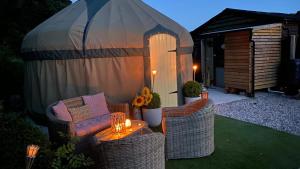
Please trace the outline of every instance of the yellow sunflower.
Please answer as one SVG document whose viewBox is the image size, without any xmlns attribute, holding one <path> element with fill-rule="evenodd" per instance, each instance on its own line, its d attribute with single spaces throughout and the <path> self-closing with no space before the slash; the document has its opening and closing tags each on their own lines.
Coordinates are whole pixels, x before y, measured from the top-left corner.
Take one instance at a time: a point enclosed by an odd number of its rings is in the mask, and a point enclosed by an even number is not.
<svg viewBox="0 0 300 169">
<path fill-rule="evenodd" d="M 145 97 L 145 103 L 144 103 L 146 106 L 152 101 L 153 95 L 151 94 L 148 95 L 143 97 Z"/>
<path fill-rule="evenodd" d="M 133 101 L 133 103 L 132 104 L 136 107 L 140 107 L 144 105 L 145 101 L 144 97 L 142 96 L 137 96 Z"/>
<path fill-rule="evenodd" d="M 143 96 L 147 96 L 151 94 L 151 92 L 149 88 L 148 87 L 144 87 L 142 90 L 141 95 Z"/>
</svg>

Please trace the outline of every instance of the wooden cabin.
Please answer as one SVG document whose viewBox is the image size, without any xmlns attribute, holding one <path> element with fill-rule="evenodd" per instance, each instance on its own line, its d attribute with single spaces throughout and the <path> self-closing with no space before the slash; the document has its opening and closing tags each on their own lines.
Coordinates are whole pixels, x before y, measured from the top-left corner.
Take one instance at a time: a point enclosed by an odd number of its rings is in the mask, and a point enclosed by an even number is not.
<svg viewBox="0 0 300 169">
<path fill-rule="evenodd" d="M 300 33 L 299 24 L 300 26 L 300 11 L 296 14 L 269 13 L 263 12 L 249 11 L 233 9 L 226 9 L 201 26 L 191 32 L 194 42 L 194 52 L 193 54 L 194 62 L 201 65 L 201 73 L 196 76 L 197 80 L 202 80 L 206 86 L 213 86 L 222 87 L 229 91 L 244 91 L 250 96 L 254 96 L 254 90 L 270 88 L 278 85 L 280 77 L 280 71 L 281 62 L 286 59 L 291 59 L 300 58 L 299 47 L 300 42 L 298 36 Z"/>
</svg>

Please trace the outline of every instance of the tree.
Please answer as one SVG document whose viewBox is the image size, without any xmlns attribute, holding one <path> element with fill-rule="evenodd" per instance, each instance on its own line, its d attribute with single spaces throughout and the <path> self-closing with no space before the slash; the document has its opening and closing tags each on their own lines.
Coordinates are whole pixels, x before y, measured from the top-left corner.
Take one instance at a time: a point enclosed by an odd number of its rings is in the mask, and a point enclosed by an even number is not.
<svg viewBox="0 0 300 169">
<path fill-rule="evenodd" d="M 0 24 L 1 28 L 0 35 L 0 75 L 1 79 L 0 88 L 0 99 L 12 94 L 21 94 L 23 91 L 22 87 L 23 85 L 23 63 L 20 56 L 20 50 L 23 38 L 27 33 L 39 24 L 57 12 L 72 3 L 70 0 L 0 0 L 0 18 L 1 22 Z"/>
<path fill-rule="evenodd" d="M 0 38 L 1 40 L 0 45 L 7 46 L 11 48 L 19 54 L 19 50 L 24 36 L 27 33 L 36 26 L 54 14 L 68 5 L 71 4 L 71 0 L 0 0 L 0 8 L 1 26 L 2 30 L 0 33 Z"/>
</svg>

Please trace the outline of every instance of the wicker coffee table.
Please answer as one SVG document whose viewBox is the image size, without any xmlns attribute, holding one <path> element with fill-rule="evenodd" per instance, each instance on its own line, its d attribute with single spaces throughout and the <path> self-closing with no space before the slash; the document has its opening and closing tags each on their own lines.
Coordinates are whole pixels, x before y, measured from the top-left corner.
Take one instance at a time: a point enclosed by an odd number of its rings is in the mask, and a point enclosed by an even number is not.
<svg viewBox="0 0 300 169">
<path fill-rule="evenodd" d="M 98 143 L 110 141 L 121 139 L 127 137 L 138 134 L 143 134 L 143 129 L 148 128 L 148 124 L 144 121 L 138 120 L 131 120 L 131 128 L 126 129 L 126 131 L 118 134 L 114 133 L 111 128 L 106 128 L 108 129 L 103 130 L 95 135 L 94 138 L 97 144 Z"/>
<path fill-rule="evenodd" d="M 114 169 L 165 169 L 165 156 L 164 152 L 165 148 L 164 146 L 165 138 L 163 134 L 158 132 L 154 132 L 149 128 L 148 128 L 146 123 L 142 121 L 132 121 L 132 131 L 128 131 L 128 133 L 123 134 L 119 137 L 111 136 L 112 131 L 108 129 L 106 131 L 98 133 L 95 137 L 100 143 L 95 145 L 93 149 L 93 155 L 95 155 L 95 160 L 97 168 Z"/>
</svg>

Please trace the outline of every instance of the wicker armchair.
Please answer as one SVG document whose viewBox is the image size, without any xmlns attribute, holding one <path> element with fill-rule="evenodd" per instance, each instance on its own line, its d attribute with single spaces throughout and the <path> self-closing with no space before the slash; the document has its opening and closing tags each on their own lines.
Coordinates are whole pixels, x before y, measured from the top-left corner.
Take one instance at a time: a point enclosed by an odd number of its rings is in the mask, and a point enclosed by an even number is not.
<svg viewBox="0 0 300 169">
<path fill-rule="evenodd" d="M 61 132 L 70 136 L 75 136 L 74 128 L 74 124 L 71 122 L 63 121 L 59 119 L 56 118 L 53 113 L 52 107 L 58 103 L 53 103 L 47 107 L 46 114 L 49 120 L 48 126 L 49 136 L 49 137 L 51 141 L 61 142 L 62 141 L 60 135 L 59 137 L 59 132 Z M 129 113 L 129 106 L 127 103 L 115 104 L 114 104 L 107 102 L 108 105 L 107 105 L 110 112 L 118 112 L 118 111 L 122 112 Z M 74 97 L 76 98 L 72 98 L 64 100 L 63 99 L 64 104 L 69 108 L 72 107 L 76 107 L 84 105 L 84 103 L 82 97 Z M 84 137 L 88 137 L 95 134 L 96 133 L 90 133 L 92 134 L 86 136 Z"/>
<path fill-rule="evenodd" d="M 101 143 L 97 145 L 96 144 L 95 153 L 97 157 L 97 169 L 165 169 L 165 153 L 164 155 L 165 148 L 164 146 L 165 138 L 162 133 L 149 132 L 148 134 L 138 135 L 132 136 L 119 140 L 110 141 Z"/>
<path fill-rule="evenodd" d="M 213 106 L 210 102 L 209 104 L 207 99 L 203 99 L 180 107 L 166 108 L 163 109 L 163 118 L 162 122 L 163 132 L 166 137 L 166 158 L 169 159 L 194 158 L 206 156 L 210 155 L 214 150 L 214 111 Z"/>
</svg>

